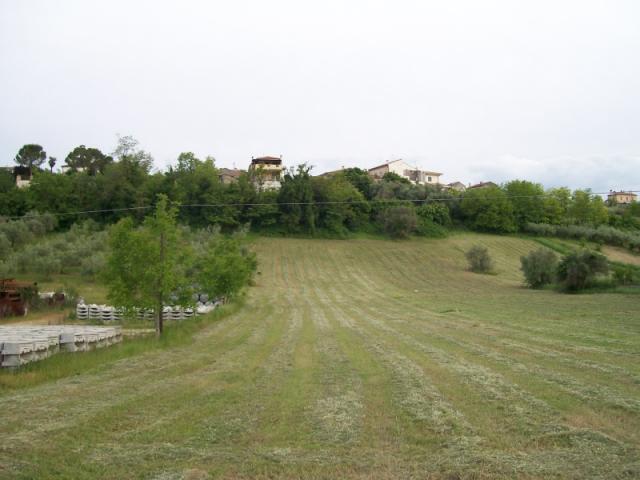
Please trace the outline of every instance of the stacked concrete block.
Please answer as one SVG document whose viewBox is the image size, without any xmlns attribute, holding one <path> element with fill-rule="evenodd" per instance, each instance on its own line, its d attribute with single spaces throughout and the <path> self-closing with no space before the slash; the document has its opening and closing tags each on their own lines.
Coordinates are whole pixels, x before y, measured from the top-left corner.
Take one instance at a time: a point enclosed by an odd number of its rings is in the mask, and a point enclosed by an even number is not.
<svg viewBox="0 0 640 480">
<path fill-rule="evenodd" d="M 122 333 L 119 326 L 114 327 L 65 325 L 47 326 L 7 326 L 0 326 L 0 364 L 4 367 L 17 367 L 35 361 L 41 360 L 60 351 L 76 352 L 105 347 L 122 341 Z"/>
</svg>

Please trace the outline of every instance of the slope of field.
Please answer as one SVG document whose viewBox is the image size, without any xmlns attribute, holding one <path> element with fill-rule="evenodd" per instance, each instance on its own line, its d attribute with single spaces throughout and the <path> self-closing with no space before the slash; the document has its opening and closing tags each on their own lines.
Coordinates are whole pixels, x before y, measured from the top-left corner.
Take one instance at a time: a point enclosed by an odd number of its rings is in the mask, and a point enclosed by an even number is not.
<svg viewBox="0 0 640 480">
<path fill-rule="evenodd" d="M 462 234 L 449 239 L 396 242 L 376 240 L 331 241 L 321 240 L 261 239 L 257 242 L 261 271 L 242 311 L 204 329 L 190 346 L 141 355 L 63 380 L 0 395 L 0 478 L 171 478 L 638 478 L 640 474 L 640 296 L 619 294 L 569 295 L 522 288 L 518 257 L 539 245 L 520 239 Z M 487 245 L 497 261 L 497 275 L 478 275 L 465 271 L 464 250 L 475 242 Z"/>
</svg>

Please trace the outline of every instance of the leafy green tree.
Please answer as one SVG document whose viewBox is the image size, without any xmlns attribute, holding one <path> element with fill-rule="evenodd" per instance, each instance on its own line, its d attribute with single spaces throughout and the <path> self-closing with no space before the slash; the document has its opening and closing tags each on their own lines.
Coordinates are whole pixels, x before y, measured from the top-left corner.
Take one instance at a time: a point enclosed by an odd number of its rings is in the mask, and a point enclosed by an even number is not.
<svg viewBox="0 0 640 480">
<path fill-rule="evenodd" d="M 568 222 L 568 212 L 571 201 L 571 191 L 565 187 L 555 188 L 547 190 L 543 201 L 544 219 L 543 221 L 550 224 L 557 225 Z"/>
<path fill-rule="evenodd" d="M 544 248 L 540 248 L 526 255 L 521 257 L 521 269 L 524 274 L 526 284 L 532 288 L 539 288 L 547 284 L 552 283 L 555 277 L 557 268 L 557 256 L 550 250 Z"/>
<path fill-rule="evenodd" d="M 153 158 L 150 153 L 138 148 L 139 144 L 138 140 L 131 136 L 118 136 L 118 143 L 112 155 L 120 162 L 128 163 L 148 174 L 153 166 Z"/>
<path fill-rule="evenodd" d="M 55 157 L 49 156 L 49 159 L 48 164 L 50 168 L 50 173 L 53 173 L 53 169 L 55 166 L 57 162 L 57 158 Z"/>
<path fill-rule="evenodd" d="M 15 158 L 15 162 L 20 165 L 28 167 L 31 169 L 35 167 L 38 168 L 46 161 L 47 155 L 42 146 L 37 144 L 25 144 L 19 151 Z"/>
<path fill-rule="evenodd" d="M 367 170 L 353 167 L 355 168 L 349 168 L 342 170 L 341 175 L 343 175 L 349 183 L 350 183 L 363 195 L 365 199 L 370 200 L 372 197 L 372 187 L 373 181 Z"/>
<path fill-rule="evenodd" d="M 608 211 L 601 197 L 595 196 L 588 190 L 576 190 L 573 194 L 571 203 L 569 209 L 569 216 L 574 223 L 581 224 L 585 224 L 598 225 L 606 223 L 608 219 Z"/>
<path fill-rule="evenodd" d="M 528 223 L 539 223 L 544 221 L 544 191 L 542 185 L 522 180 L 514 180 L 509 182 L 505 185 L 504 189 L 513 207 L 513 211 L 516 222 L 519 228 L 521 228 Z"/>
<path fill-rule="evenodd" d="M 211 298 L 219 298 L 230 299 L 237 295 L 249 282 L 257 266 L 255 254 L 247 250 L 237 238 L 216 236 L 209 244 L 205 254 L 198 261 L 196 277 L 201 293 L 205 293 Z"/>
<path fill-rule="evenodd" d="M 317 205 L 317 226 L 332 233 L 343 234 L 348 230 L 356 230 L 368 221 L 369 206 L 361 192 L 357 189 L 341 175 L 330 177 L 312 177 L 312 184 L 314 192 L 314 200 Z"/>
<path fill-rule="evenodd" d="M 79 205 L 75 197 L 73 187 L 73 181 L 69 176 L 56 174 L 45 171 L 39 171 L 34 176 L 29 189 L 30 196 L 33 209 L 42 212 L 70 212 L 79 210 Z M 60 218 L 62 226 L 68 226 L 73 223 L 76 219 L 71 216 L 66 216 Z"/>
<path fill-rule="evenodd" d="M 465 192 L 461 204 L 461 211 L 465 219 L 471 227 L 477 230 L 499 233 L 508 233 L 516 231 L 517 228 L 513 210 L 513 206 L 504 190 L 498 187 L 488 187 L 472 189 Z"/>
<path fill-rule="evenodd" d="M 577 252 L 573 252 L 563 257 L 558 267 L 557 273 L 558 279 L 566 291 L 579 291 L 589 286 L 593 281 L 597 275 L 609 273 L 608 263 L 606 257 L 596 252 L 585 250 Z"/>
<path fill-rule="evenodd" d="M 128 308 L 156 309 L 156 332 L 159 337 L 163 330 L 163 320 L 162 315 L 163 307 L 168 304 L 170 298 L 186 299 L 189 292 L 189 284 L 185 276 L 185 270 L 188 263 L 189 248 L 181 236 L 181 231 L 176 224 L 177 209 L 170 208 L 166 196 L 160 196 L 154 213 L 146 217 L 142 226 L 136 229 L 132 220 L 128 217 L 120 221 L 112 228 L 110 235 L 110 252 L 106 261 L 104 279 L 108 289 L 108 298 L 116 305 Z"/>
<path fill-rule="evenodd" d="M 315 232 L 317 212 L 314 203 L 314 195 L 310 172 L 312 167 L 302 163 L 295 168 L 291 168 L 286 171 L 278 196 L 281 223 L 288 232 L 305 232 L 313 234 Z"/>
<path fill-rule="evenodd" d="M 104 173 L 105 168 L 114 161 L 112 157 L 104 154 L 97 148 L 88 148 L 84 145 L 80 145 L 70 152 L 65 159 L 66 166 L 73 172 L 81 171 L 85 172 L 89 175 L 94 175 L 98 173 Z"/>
</svg>

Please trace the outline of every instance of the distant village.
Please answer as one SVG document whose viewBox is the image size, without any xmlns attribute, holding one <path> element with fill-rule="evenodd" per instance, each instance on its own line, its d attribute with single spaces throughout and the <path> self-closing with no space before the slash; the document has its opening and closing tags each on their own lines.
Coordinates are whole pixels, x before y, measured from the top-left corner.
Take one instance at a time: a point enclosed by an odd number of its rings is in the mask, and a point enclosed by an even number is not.
<svg viewBox="0 0 640 480">
<path fill-rule="evenodd" d="M 372 179 L 379 181 L 388 173 L 395 174 L 417 185 L 430 185 L 437 186 L 443 189 L 458 192 L 463 192 L 467 190 L 480 188 L 497 187 L 498 185 L 491 181 L 483 181 L 478 183 L 466 185 L 460 181 L 456 181 L 444 184 L 440 180 L 442 172 L 423 170 L 401 159 L 397 159 L 372 167 L 367 170 Z M 248 173 L 253 180 L 256 187 L 263 190 L 280 188 L 285 168 L 283 163 L 282 156 L 265 156 L 252 158 L 248 171 L 237 169 L 219 168 L 220 179 L 224 183 L 231 183 L 237 181 L 241 174 Z M 607 200 L 612 204 L 628 204 L 637 201 L 637 196 L 634 192 L 616 191 L 611 190 L 607 196 Z M 340 168 L 342 169 L 330 171 L 320 174 L 320 176 L 330 177 L 344 171 L 345 167 Z"/>
<path fill-rule="evenodd" d="M 498 185 L 491 181 L 483 181 L 478 183 L 466 185 L 460 181 L 456 181 L 444 184 L 439 180 L 443 173 L 434 171 L 423 170 L 401 159 L 397 159 L 366 169 L 374 181 L 381 181 L 386 174 L 395 174 L 415 185 L 433 185 L 443 189 L 462 193 L 467 190 L 480 188 L 497 187 Z M 283 162 L 282 156 L 263 156 L 259 157 L 252 157 L 248 170 L 223 168 L 217 168 L 220 181 L 226 185 L 238 181 L 241 175 L 248 174 L 257 189 L 262 190 L 276 190 L 280 188 L 286 167 Z M 32 178 L 32 172 L 29 167 L 21 166 L 1 168 L 12 172 L 18 188 L 28 187 Z M 637 194 L 633 192 L 612 190 L 607 194 L 607 199 L 610 204 L 629 204 L 637 201 Z M 330 177 L 340 173 L 348 167 L 343 167 L 338 170 L 328 171 L 318 176 Z M 66 173 L 69 167 L 61 166 L 62 173 Z"/>
</svg>

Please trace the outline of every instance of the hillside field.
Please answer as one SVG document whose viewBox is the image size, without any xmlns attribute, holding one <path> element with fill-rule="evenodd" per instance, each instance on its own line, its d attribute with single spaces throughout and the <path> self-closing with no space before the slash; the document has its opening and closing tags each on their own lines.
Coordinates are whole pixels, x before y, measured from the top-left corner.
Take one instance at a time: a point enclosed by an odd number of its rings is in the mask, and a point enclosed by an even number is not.
<svg viewBox="0 0 640 480">
<path fill-rule="evenodd" d="M 0 478 L 140 478 L 161 480 L 219 478 L 412 478 L 455 479 L 640 478 L 640 295 L 607 293 L 567 295 L 548 290 L 536 291 L 523 288 L 518 258 L 540 245 L 518 238 L 461 234 L 442 240 L 310 240 L 261 238 L 256 241 L 260 271 L 244 305 L 236 313 L 209 323 L 187 344 L 113 361 L 70 377 L 0 393 Z M 487 246 L 496 261 L 496 275 L 468 273 L 463 252 L 476 242 Z"/>
</svg>

